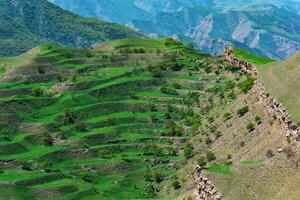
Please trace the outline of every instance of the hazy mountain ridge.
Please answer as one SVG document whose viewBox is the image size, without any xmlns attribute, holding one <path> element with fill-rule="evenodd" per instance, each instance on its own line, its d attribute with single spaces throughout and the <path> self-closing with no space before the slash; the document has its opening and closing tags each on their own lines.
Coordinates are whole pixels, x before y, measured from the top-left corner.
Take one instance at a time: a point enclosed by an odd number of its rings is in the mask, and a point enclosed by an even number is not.
<svg viewBox="0 0 300 200">
<path fill-rule="evenodd" d="M 190 0 L 186 1 L 174 0 L 165 0 L 161 1 L 153 0 L 147 0 L 113 1 L 108 5 L 105 1 L 97 0 L 87 0 L 83 1 L 73 0 L 69 1 L 57 0 L 50 1 L 64 8 L 86 16 L 90 16 L 99 18 L 114 22 L 118 22 L 140 31 L 147 33 L 152 36 L 160 36 L 164 35 L 177 37 L 193 43 L 196 48 L 214 54 L 219 54 L 223 52 L 223 47 L 228 44 L 233 44 L 240 47 L 246 48 L 248 51 L 272 58 L 281 59 L 287 58 L 300 50 L 300 46 L 299 29 L 300 31 L 299 1 L 278 1 L 274 0 L 264 1 L 247 1 L 243 0 L 239 1 L 200 1 Z"/>
</svg>

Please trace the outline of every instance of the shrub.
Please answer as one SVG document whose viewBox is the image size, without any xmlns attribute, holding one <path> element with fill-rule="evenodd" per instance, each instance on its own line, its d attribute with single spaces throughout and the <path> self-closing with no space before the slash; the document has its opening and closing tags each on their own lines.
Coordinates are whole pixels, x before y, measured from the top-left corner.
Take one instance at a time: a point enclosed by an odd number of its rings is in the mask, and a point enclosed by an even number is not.
<svg viewBox="0 0 300 200">
<path fill-rule="evenodd" d="M 205 142 L 207 145 L 211 145 L 212 143 L 212 141 L 210 137 L 206 137 L 208 138 L 205 138 Z"/>
<path fill-rule="evenodd" d="M 44 134 L 42 138 L 41 139 L 42 144 L 44 144 L 46 146 L 52 146 L 53 144 L 53 139 L 50 134 Z"/>
<path fill-rule="evenodd" d="M 89 173 L 85 172 L 81 172 L 79 175 L 82 179 L 83 180 L 87 182 L 92 183 L 93 182 L 93 178 Z"/>
<path fill-rule="evenodd" d="M 240 141 L 240 146 L 243 147 L 245 146 L 245 142 L 243 140 L 241 143 Z"/>
<path fill-rule="evenodd" d="M 236 94 L 233 92 L 232 92 L 228 94 L 228 98 L 231 100 L 237 99 L 236 98 Z"/>
<path fill-rule="evenodd" d="M 253 86 L 255 81 L 255 78 L 251 77 L 248 77 L 246 80 L 239 84 L 239 86 L 240 90 L 244 93 L 246 93 L 251 89 L 252 89 Z"/>
<path fill-rule="evenodd" d="M 262 123 L 261 121 L 261 117 L 257 116 L 256 115 L 255 120 L 257 124 L 258 125 Z"/>
<path fill-rule="evenodd" d="M 249 110 L 249 107 L 247 106 L 245 106 L 241 108 L 237 111 L 237 115 L 240 117 L 244 116 Z"/>
<path fill-rule="evenodd" d="M 43 95 L 45 91 L 44 90 L 43 88 L 39 87 L 35 87 L 31 89 L 31 95 L 35 97 L 39 97 Z"/>
<path fill-rule="evenodd" d="M 255 129 L 255 125 L 252 123 L 248 123 L 250 124 L 247 124 L 246 128 L 248 131 L 249 132 L 253 131 Z"/>
<path fill-rule="evenodd" d="M 197 162 L 200 167 L 204 167 L 207 163 L 206 158 L 203 156 L 201 156 L 197 161 Z"/>
<path fill-rule="evenodd" d="M 224 113 L 223 117 L 224 121 L 225 121 L 229 120 L 232 116 L 231 113 L 227 112 L 225 113 Z"/>
<path fill-rule="evenodd" d="M 226 71 L 235 72 L 239 71 L 239 68 L 235 67 L 237 66 L 231 65 L 226 65 L 225 68 Z"/>
<path fill-rule="evenodd" d="M 266 153 L 267 158 L 270 158 L 274 156 L 274 155 L 273 151 L 269 149 Z"/>
<path fill-rule="evenodd" d="M 168 46 L 171 45 L 177 45 L 181 43 L 179 42 L 174 39 L 169 37 L 170 38 L 165 38 L 163 41 L 164 45 Z"/>
<path fill-rule="evenodd" d="M 206 158 L 208 162 L 210 162 L 216 159 L 214 152 L 210 151 L 209 150 L 206 154 Z"/>
<path fill-rule="evenodd" d="M 84 122 L 80 120 L 78 121 L 76 121 L 75 126 L 75 130 L 79 132 L 83 132 L 86 131 L 86 126 Z"/>
<path fill-rule="evenodd" d="M 194 148 L 191 143 L 187 143 L 185 146 L 184 151 L 184 155 L 186 159 L 188 159 L 192 157 L 193 155 Z"/>
<path fill-rule="evenodd" d="M 214 117 L 210 116 L 212 117 L 210 117 L 207 119 L 209 123 L 212 123 L 214 121 Z"/>
<path fill-rule="evenodd" d="M 164 86 L 160 88 L 160 91 L 165 94 L 174 95 L 178 94 L 177 93 L 176 91 L 170 88 Z"/>
<path fill-rule="evenodd" d="M 19 162 L 22 167 L 23 170 L 31 171 L 32 169 L 31 170 L 32 166 L 32 163 L 30 161 L 24 160 L 22 160 Z"/>
<path fill-rule="evenodd" d="M 38 69 L 38 73 L 41 74 L 45 74 L 45 71 L 43 67 L 41 66 L 39 66 Z"/>
<path fill-rule="evenodd" d="M 175 190 L 181 189 L 180 188 L 181 186 L 179 180 L 176 178 L 175 177 L 172 181 L 172 185 Z"/>
<path fill-rule="evenodd" d="M 66 124 L 71 124 L 75 123 L 76 119 L 76 117 L 73 111 L 69 109 L 66 109 L 64 113 L 63 119 L 63 123 Z"/>
</svg>

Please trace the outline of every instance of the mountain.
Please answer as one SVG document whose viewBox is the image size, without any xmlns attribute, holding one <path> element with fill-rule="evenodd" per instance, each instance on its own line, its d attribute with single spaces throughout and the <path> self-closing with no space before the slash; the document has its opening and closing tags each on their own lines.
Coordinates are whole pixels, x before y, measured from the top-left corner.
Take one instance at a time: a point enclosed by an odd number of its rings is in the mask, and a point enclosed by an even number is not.
<svg viewBox="0 0 300 200">
<path fill-rule="evenodd" d="M 141 35 L 132 30 L 123 26 L 94 19 L 81 17 L 64 10 L 52 4 L 45 0 L 0 0 L 1 5 L 0 10 L 0 55 L 18 55 L 38 45 L 49 43 L 54 43 L 66 45 L 72 47 L 88 47 L 97 42 L 107 40 L 125 38 L 136 38 L 141 37 Z"/>
<path fill-rule="evenodd" d="M 110 4 L 102 0 L 86 0 L 82 1 L 74 0 L 67 1 L 59 0 L 49 0 L 53 3 L 78 14 L 107 20 L 113 22 L 118 22 L 154 37 L 172 36 L 193 44 L 197 49 L 214 54 L 221 54 L 226 45 L 231 44 L 246 49 L 251 52 L 274 59 L 285 59 L 300 50 L 300 40 L 299 35 L 300 25 L 299 1 L 294 1 L 290 0 L 282 1 L 271 0 L 265 1 L 246 0 L 224 1 L 210 0 L 212 1 L 203 1 L 189 0 L 185 1 L 175 0 L 141 0 L 119 1 L 110 1 Z"/>
</svg>

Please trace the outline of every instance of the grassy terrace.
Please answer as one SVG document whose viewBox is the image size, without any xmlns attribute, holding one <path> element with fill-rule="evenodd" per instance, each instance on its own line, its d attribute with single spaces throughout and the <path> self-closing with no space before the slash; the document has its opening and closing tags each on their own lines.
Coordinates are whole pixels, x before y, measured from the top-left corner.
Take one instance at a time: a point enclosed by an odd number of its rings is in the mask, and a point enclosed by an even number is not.
<svg viewBox="0 0 300 200">
<path fill-rule="evenodd" d="M 5 198 L 22 199 L 99 199 L 103 200 L 124 199 L 146 199 L 150 198 L 167 199 L 174 199 L 178 192 L 177 181 L 180 185 L 184 182 L 177 173 L 193 155 L 193 149 L 188 140 L 195 135 L 197 129 L 208 129 L 213 139 L 216 128 L 211 126 L 209 117 L 211 112 L 222 112 L 221 106 L 226 106 L 234 99 L 235 85 L 244 79 L 235 73 L 225 75 L 221 59 L 197 53 L 184 45 L 171 40 L 160 41 L 150 40 L 119 40 L 95 45 L 91 50 L 70 49 L 50 45 L 41 47 L 34 57 L 28 57 L 28 64 L 10 61 L 11 65 L 4 65 L 0 78 L 0 127 L 1 131 L 0 142 L 0 161 L 13 160 L 18 163 L 11 166 L 0 166 L 0 192 Z M 231 166 L 216 166 L 209 167 L 209 171 L 231 174 Z M 165 187 L 169 192 L 169 198 L 164 193 Z M 194 59 L 200 60 L 200 63 L 193 62 Z"/>
</svg>

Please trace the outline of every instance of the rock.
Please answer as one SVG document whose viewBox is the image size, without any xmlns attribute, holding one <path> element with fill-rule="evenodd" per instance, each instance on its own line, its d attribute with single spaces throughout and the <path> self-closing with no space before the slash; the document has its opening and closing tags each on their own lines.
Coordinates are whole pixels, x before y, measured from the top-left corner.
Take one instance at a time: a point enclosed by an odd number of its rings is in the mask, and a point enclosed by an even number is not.
<svg viewBox="0 0 300 200">
<path fill-rule="evenodd" d="M 283 151 L 282 147 L 281 149 L 280 147 L 277 151 L 279 152 L 277 153 L 282 153 Z"/>
</svg>

